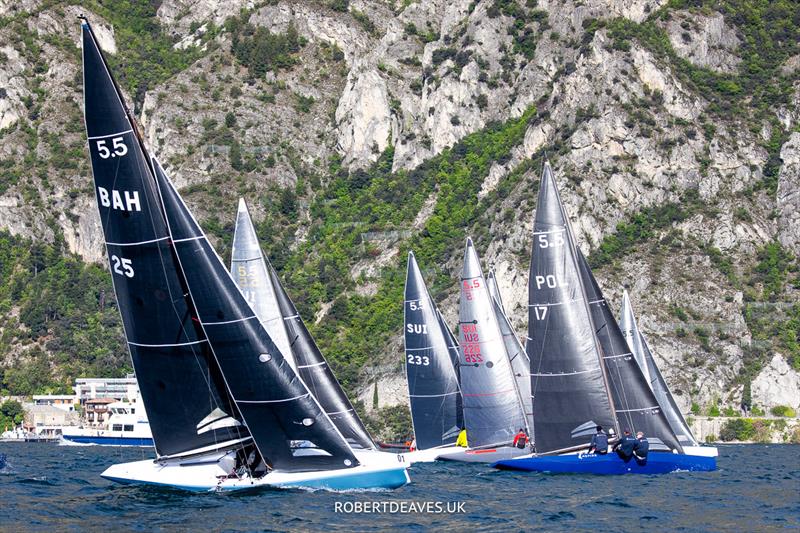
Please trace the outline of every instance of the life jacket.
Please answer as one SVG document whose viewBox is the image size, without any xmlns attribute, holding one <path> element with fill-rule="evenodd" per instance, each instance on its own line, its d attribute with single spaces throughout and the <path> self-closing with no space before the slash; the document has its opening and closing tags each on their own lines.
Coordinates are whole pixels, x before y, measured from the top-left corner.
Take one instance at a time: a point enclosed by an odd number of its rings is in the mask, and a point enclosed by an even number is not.
<svg viewBox="0 0 800 533">
<path fill-rule="evenodd" d="M 519 433 L 515 436 L 513 445 L 518 448 L 520 449 L 524 449 L 527 443 L 528 439 L 527 435 L 521 432 L 522 433 Z"/>
</svg>

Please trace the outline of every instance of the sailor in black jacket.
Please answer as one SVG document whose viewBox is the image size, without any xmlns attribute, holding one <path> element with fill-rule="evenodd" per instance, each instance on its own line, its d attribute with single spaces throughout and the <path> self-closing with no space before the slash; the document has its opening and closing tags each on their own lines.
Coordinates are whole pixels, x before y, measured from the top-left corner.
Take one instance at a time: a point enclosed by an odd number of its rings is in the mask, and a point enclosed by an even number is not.
<svg viewBox="0 0 800 533">
<path fill-rule="evenodd" d="M 644 436 L 643 432 L 639 431 L 636 437 L 636 442 L 633 449 L 633 453 L 635 454 L 637 459 L 642 460 L 646 460 L 649 450 L 649 442 L 645 436 Z"/>
<path fill-rule="evenodd" d="M 596 428 L 596 434 L 592 435 L 589 448 L 588 453 L 606 454 L 608 450 L 608 438 L 606 434 L 603 430 L 602 426 L 598 425 Z"/>
</svg>

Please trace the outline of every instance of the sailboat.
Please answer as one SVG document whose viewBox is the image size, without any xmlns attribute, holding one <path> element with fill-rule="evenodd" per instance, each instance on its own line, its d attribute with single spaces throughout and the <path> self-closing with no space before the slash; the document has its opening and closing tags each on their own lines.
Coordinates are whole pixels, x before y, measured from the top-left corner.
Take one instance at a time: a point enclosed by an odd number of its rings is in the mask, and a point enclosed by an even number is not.
<svg viewBox="0 0 800 533">
<path fill-rule="evenodd" d="M 532 401 L 530 391 L 530 362 L 526 352 L 511 324 L 502 301 L 494 269 L 490 268 L 486 278 L 488 290 L 494 307 L 496 318 L 502 334 L 503 339 L 523 406 L 528 428 L 533 428 Z"/>
<path fill-rule="evenodd" d="M 669 389 L 654 359 L 648 344 L 638 327 L 627 290 L 623 290 L 623 296 L 619 324 L 622 332 L 644 376 L 655 396 L 661 409 L 665 414 L 669 425 L 681 444 L 685 453 L 697 455 L 707 455 L 713 457 L 718 455 L 717 447 L 710 446 L 701 446 L 692 433 Z"/>
<path fill-rule="evenodd" d="M 112 465 L 101 474 L 106 479 L 127 484 L 152 484 L 196 491 L 249 489 L 257 486 L 298 487 L 332 490 L 394 488 L 409 482 L 402 457 L 385 455 L 385 460 L 361 459 L 345 440 L 277 348 L 156 160 L 150 157 L 86 19 L 82 18 L 85 118 L 97 200 L 115 292 L 127 342 L 152 431 L 156 459 Z M 316 452 L 308 455 L 293 444 L 304 442 Z"/>
<path fill-rule="evenodd" d="M 495 462 L 496 468 L 518 470 L 606 474 L 644 473 L 651 474 L 682 470 L 715 470 L 715 459 L 685 454 L 647 385 L 585 261 L 577 249 L 569 221 L 561 202 L 550 165 L 545 162 L 534 223 L 529 286 L 529 317 L 527 351 L 531 365 L 530 369 L 535 442 L 533 455 Z M 646 461 L 624 460 L 615 454 L 583 454 L 597 425 L 609 428 L 647 431 L 656 441 Z"/>
<path fill-rule="evenodd" d="M 459 452 L 463 449 L 455 446 L 456 439 L 463 426 L 463 409 L 458 373 L 458 344 L 443 319 L 428 291 L 413 252 L 408 253 L 404 306 L 404 329 L 405 365 L 411 414 L 416 446 L 416 450 L 403 454 L 409 463 L 435 461 L 442 453 Z"/>
<path fill-rule="evenodd" d="M 501 330 L 473 242 L 467 238 L 461 281 L 461 292 L 459 312 L 459 362 L 464 409 L 464 415 L 469 447 L 465 450 L 439 455 L 440 459 L 470 462 L 492 462 L 502 458 L 509 458 L 527 454 L 527 450 L 517 448 L 512 445 L 514 437 L 521 428 L 529 433 L 525 412 Z"/>
<path fill-rule="evenodd" d="M 245 200 L 240 198 L 237 213 L 230 268 L 234 280 L 272 338 L 281 340 L 276 343 L 328 416 L 352 447 L 363 450 L 377 450 L 373 440 L 334 375 L 304 323 L 271 263 L 263 254 Z"/>
</svg>

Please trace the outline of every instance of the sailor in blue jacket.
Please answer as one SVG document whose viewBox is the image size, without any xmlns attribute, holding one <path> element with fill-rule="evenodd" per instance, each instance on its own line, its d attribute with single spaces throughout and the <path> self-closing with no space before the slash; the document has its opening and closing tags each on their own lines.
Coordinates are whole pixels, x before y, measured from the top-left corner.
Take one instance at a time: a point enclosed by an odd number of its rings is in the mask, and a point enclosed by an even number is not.
<svg viewBox="0 0 800 533">
<path fill-rule="evenodd" d="M 625 429 L 624 435 L 614 447 L 615 452 L 616 451 L 620 458 L 627 461 L 632 457 L 635 447 L 638 441 L 631 435 L 630 430 Z"/>
<path fill-rule="evenodd" d="M 633 449 L 633 452 L 638 460 L 646 460 L 649 450 L 649 442 L 644 435 L 642 431 L 638 431 L 636 437 L 636 442 Z"/>
<path fill-rule="evenodd" d="M 608 450 L 608 438 L 606 434 L 603 430 L 602 426 L 598 425 L 596 428 L 596 434 L 592 435 L 589 448 L 587 453 L 606 454 Z"/>
</svg>

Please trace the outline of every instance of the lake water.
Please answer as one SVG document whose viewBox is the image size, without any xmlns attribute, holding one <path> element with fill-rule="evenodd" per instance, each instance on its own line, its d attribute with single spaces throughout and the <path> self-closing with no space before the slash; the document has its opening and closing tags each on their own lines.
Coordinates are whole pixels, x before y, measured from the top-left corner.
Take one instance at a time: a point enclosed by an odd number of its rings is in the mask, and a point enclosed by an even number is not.
<svg viewBox="0 0 800 533">
<path fill-rule="evenodd" d="M 500 472 L 483 465 L 440 463 L 415 465 L 410 472 L 413 483 L 393 492 L 347 494 L 293 490 L 266 490 L 244 494 L 224 493 L 193 494 L 172 490 L 117 485 L 99 478 L 99 473 L 112 463 L 148 458 L 153 453 L 148 449 L 60 446 L 53 444 L 0 443 L 0 452 L 7 455 L 8 466 L 0 472 L 0 531 L 210 531 L 318 530 L 339 531 L 386 529 L 396 525 L 412 531 L 447 528 L 455 532 L 536 530 L 549 531 L 595 530 L 600 531 L 648 530 L 715 531 L 797 531 L 800 527 L 800 445 L 742 445 L 721 447 L 716 473 L 677 473 L 659 476 L 624 476 L 606 477 Z M 434 512 L 438 501 L 445 512 L 449 502 L 462 502 L 463 513 L 389 512 L 400 507 L 426 503 Z M 388 512 L 348 514 L 354 502 L 365 502 Z"/>
</svg>

